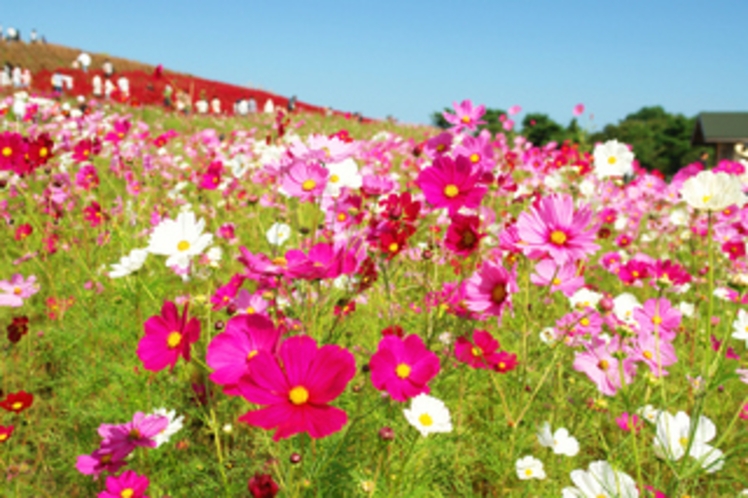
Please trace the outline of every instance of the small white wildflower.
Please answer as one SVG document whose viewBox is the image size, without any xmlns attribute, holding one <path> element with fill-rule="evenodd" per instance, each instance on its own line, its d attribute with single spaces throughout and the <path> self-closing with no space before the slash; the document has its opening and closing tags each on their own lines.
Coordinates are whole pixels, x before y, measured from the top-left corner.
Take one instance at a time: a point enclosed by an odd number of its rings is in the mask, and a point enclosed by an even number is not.
<svg viewBox="0 0 748 498">
<path fill-rule="evenodd" d="M 546 474 L 544 470 L 542 461 L 532 456 L 526 456 L 516 461 L 516 469 L 517 475 L 520 480 L 524 480 L 535 479 L 542 480 L 546 478 Z"/>
</svg>

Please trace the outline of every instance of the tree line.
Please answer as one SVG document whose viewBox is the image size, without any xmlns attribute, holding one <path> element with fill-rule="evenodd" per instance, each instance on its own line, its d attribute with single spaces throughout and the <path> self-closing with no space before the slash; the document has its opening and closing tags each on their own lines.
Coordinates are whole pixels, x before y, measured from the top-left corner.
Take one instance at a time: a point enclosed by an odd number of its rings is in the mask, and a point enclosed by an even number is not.
<svg viewBox="0 0 748 498">
<path fill-rule="evenodd" d="M 595 143 L 614 139 L 632 145 L 636 157 L 642 166 L 651 170 L 657 170 L 667 176 L 671 176 L 684 166 L 712 155 L 710 147 L 692 146 L 690 141 L 698 118 L 669 113 L 662 106 L 650 106 L 628 115 L 617 124 L 608 124 L 601 131 L 591 132 L 581 127 L 577 119 L 573 118 L 565 127 L 542 113 L 531 113 L 524 116 L 520 127 L 516 126 L 513 131 L 506 132 L 499 118 L 507 113 L 500 109 L 487 109 L 482 119 L 487 122 L 478 129 L 487 129 L 493 134 L 502 132 L 510 134 L 521 134 L 535 145 L 541 146 L 551 142 L 563 143 L 565 141 L 579 143 L 583 150 L 593 150 Z M 451 126 L 444 118 L 441 112 L 435 112 L 432 116 L 432 123 L 439 128 L 447 129 Z M 445 108 L 446 113 L 453 110 Z"/>
</svg>

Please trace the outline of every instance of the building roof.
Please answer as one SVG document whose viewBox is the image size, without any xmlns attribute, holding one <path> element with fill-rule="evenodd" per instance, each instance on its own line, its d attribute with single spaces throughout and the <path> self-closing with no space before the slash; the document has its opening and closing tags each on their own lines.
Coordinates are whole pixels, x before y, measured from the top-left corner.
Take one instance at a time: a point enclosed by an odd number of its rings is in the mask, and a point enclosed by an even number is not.
<svg viewBox="0 0 748 498">
<path fill-rule="evenodd" d="M 699 145 L 721 143 L 729 143 L 748 142 L 748 112 L 703 112 L 698 115 L 695 129 L 691 139 L 692 145 Z"/>
</svg>

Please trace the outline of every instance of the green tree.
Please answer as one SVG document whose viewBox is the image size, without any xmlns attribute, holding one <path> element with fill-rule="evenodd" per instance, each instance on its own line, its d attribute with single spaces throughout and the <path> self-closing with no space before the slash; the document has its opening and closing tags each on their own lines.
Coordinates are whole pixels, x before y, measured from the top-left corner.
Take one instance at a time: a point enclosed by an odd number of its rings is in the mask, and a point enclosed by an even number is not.
<svg viewBox="0 0 748 498">
<path fill-rule="evenodd" d="M 696 121 L 696 117 L 689 118 L 681 114 L 670 114 L 660 106 L 645 107 L 634 113 L 630 114 L 616 125 L 608 125 L 600 132 L 591 137 L 593 142 L 602 142 L 613 139 L 632 145 L 634 154 L 642 166 L 651 170 L 657 170 L 668 176 L 675 174 L 680 168 L 699 159 L 701 155 L 710 149 L 702 147 L 692 147 L 690 142 Z"/>
<path fill-rule="evenodd" d="M 549 117 L 548 115 L 540 113 L 530 113 L 525 116 L 522 122 L 522 135 L 526 137 L 533 145 L 540 146 L 552 141 L 562 142 L 566 136 L 564 128 Z"/>
</svg>

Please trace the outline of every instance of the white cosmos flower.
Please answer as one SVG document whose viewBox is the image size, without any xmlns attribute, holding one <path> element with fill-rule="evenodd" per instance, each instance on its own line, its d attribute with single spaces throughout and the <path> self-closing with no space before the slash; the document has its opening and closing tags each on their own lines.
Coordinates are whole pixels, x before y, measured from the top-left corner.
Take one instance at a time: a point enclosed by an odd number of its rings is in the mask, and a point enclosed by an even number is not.
<svg viewBox="0 0 748 498">
<path fill-rule="evenodd" d="M 738 311 L 738 315 L 736 319 L 733 323 L 733 332 L 732 337 L 736 339 L 746 341 L 746 345 L 748 348 L 748 312 L 745 311 L 745 309 L 741 309 Z"/>
<path fill-rule="evenodd" d="M 654 452 L 660 458 L 676 461 L 683 457 L 687 450 L 689 455 L 701 461 L 702 467 L 711 473 L 721 469 L 724 463 L 722 452 L 708 444 L 716 435 L 716 427 L 710 419 L 702 415 L 693 431 L 692 439 L 690 439 L 692 430 L 690 417 L 684 412 L 679 412 L 674 416 L 668 412 L 662 411 L 657 418 L 656 435 L 654 441 Z"/>
<path fill-rule="evenodd" d="M 210 267 L 217 267 L 220 262 L 223 253 L 221 248 L 217 246 L 212 246 L 206 253 L 209 263 Z"/>
<path fill-rule="evenodd" d="M 668 218 L 671 224 L 675 226 L 683 227 L 688 226 L 689 221 L 689 217 L 687 212 L 683 209 L 674 209 L 670 214 Z"/>
<path fill-rule="evenodd" d="M 537 479 L 541 480 L 546 478 L 546 474 L 544 470 L 542 461 L 532 456 L 526 456 L 517 460 L 516 465 L 517 477 L 521 480 Z"/>
<path fill-rule="evenodd" d="M 692 177 L 688 178 L 683 184 L 680 193 L 688 205 L 696 209 L 712 211 L 720 211 L 731 205 L 736 205 L 740 207 L 745 203 L 745 196 L 742 191 L 742 183 L 738 177 L 722 172 L 715 173 L 710 170 L 705 170 Z"/>
<path fill-rule="evenodd" d="M 168 418 L 169 422 L 167 427 L 155 436 L 153 438 L 156 443 L 157 448 L 166 442 L 168 442 L 172 435 L 182 429 L 183 425 L 184 416 L 177 417 L 175 409 L 168 411 L 164 408 L 155 409 L 151 415 L 159 415 Z"/>
<path fill-rule="evenodd" d="M 326 164 L 329 174 L 327 183 L 325 189 L 325 194 L 334 197 L 339 196 L 342 188 L 346 187 L 352 190 L 359 189 L 362 185 L 362 177 L 359 172 L 357 163 L 350 157 L 339 162 Z"/>
<path fill-rule="evenodd" d="M 644 419 L 653 424 L 656 423 L 658 417 L 661 412 L 661 410 L 655 408 L 649 404 L 642 407 L 637 410 L 637 414 L 643 417 Z"/>
<path fill-rule="evenodd" d="M 118 278 L 129 275 L 142 267 L 148 255 L 148 251 L 144 249 L 134 249 L 127 255 L 122 257 L 119 262 L 111 265 L 111 270 L 109 273 L 109 278 Z"/>
<path fill-rule="evenodd" d="M 677 307 L 684 317 L 688 317 L 689 318 L 693 317 L 695 312 L 695 308 L 694 304 L 686 302 L 681 302 Z"/>
<path fill-rule="evenodd" d="M 602 144 L 596 146 L 593 153 L 595 170 L 597 177 L 601 179 L 609 177 L 619 177 L 633 173 L 633 165 L 634 155 L 625 144 L 621 143 L 616 140 L 610 140 Z"/>
<path fill-rule="evenodd" d="M 633 478 L 626 473 L 613 469 L 607 461 L 595 461 L 590 464 L 588 471 L 578 469 L 571 472 L 570 476 L 576 487 L 567 487 L 562 490 L 562 498 L 639 498 L 639 491 Z"/>
<path fill-rule="evenodd" d="M 602 294 L 592 291 L 586 288 L 582 288 L 569 298 L 570 305 L 575 308 L 580 307 L 584 308 L 589 307 L 596 307 L 603 296 Z"/>
<path fill-rule="evenodd" d="M 420 432 L 423 437 L 427 436 L 432 433 L 444 433 L 452 431 L 452 425 L 449 411 L 443 402 L 438 399 L 422 393 L 412 399 L 410 409 L 404 409 L 403 412 L 408 422 Z"/>
<path fill-rule="evenodd" d="M 149 239 L 148 253 L 167 256 L 166 266 L 171 267 L 177 266 L 183 268 L 187 268 L 192 257 L 200 254 L 212 243 L 213 235 L 209 233 L 203 233 L 205 223 L 204 219 L 196 220 L 194 212 L 181 212 L 175 220 L 167 219 L 163 220 L 154 229 Z"/>
<path fill-rule="evenodd" d="M 633 317 L 633 313 L 635 309 L 642 306 L 635 296 L 629 293 L 622 293 L 613 299 L 613 313 L 619 320 L 629 325 L 633 325 L 637 322 Z"/>
<path fill-rule="evenodd" d="M 290 237 L 292 231 L 290 226 L 286 224 L 276 222 L 267 230 L 266 235 L 267 240 L 271 245 L 278 246 L 282 246 Z"/>
<path fill-rule="evenodd" d="M 576 438 L 570 435 L 566 428 L 558 428 L 555 433 L 551 433 L 551 425 L 545 421 L 537 435 L 538 441 L 544 447 L 552 448 L 555 454 L 561 454 L 570 457 L 577 455 L 579 451 L 579 444 Z"/>
</svg>

